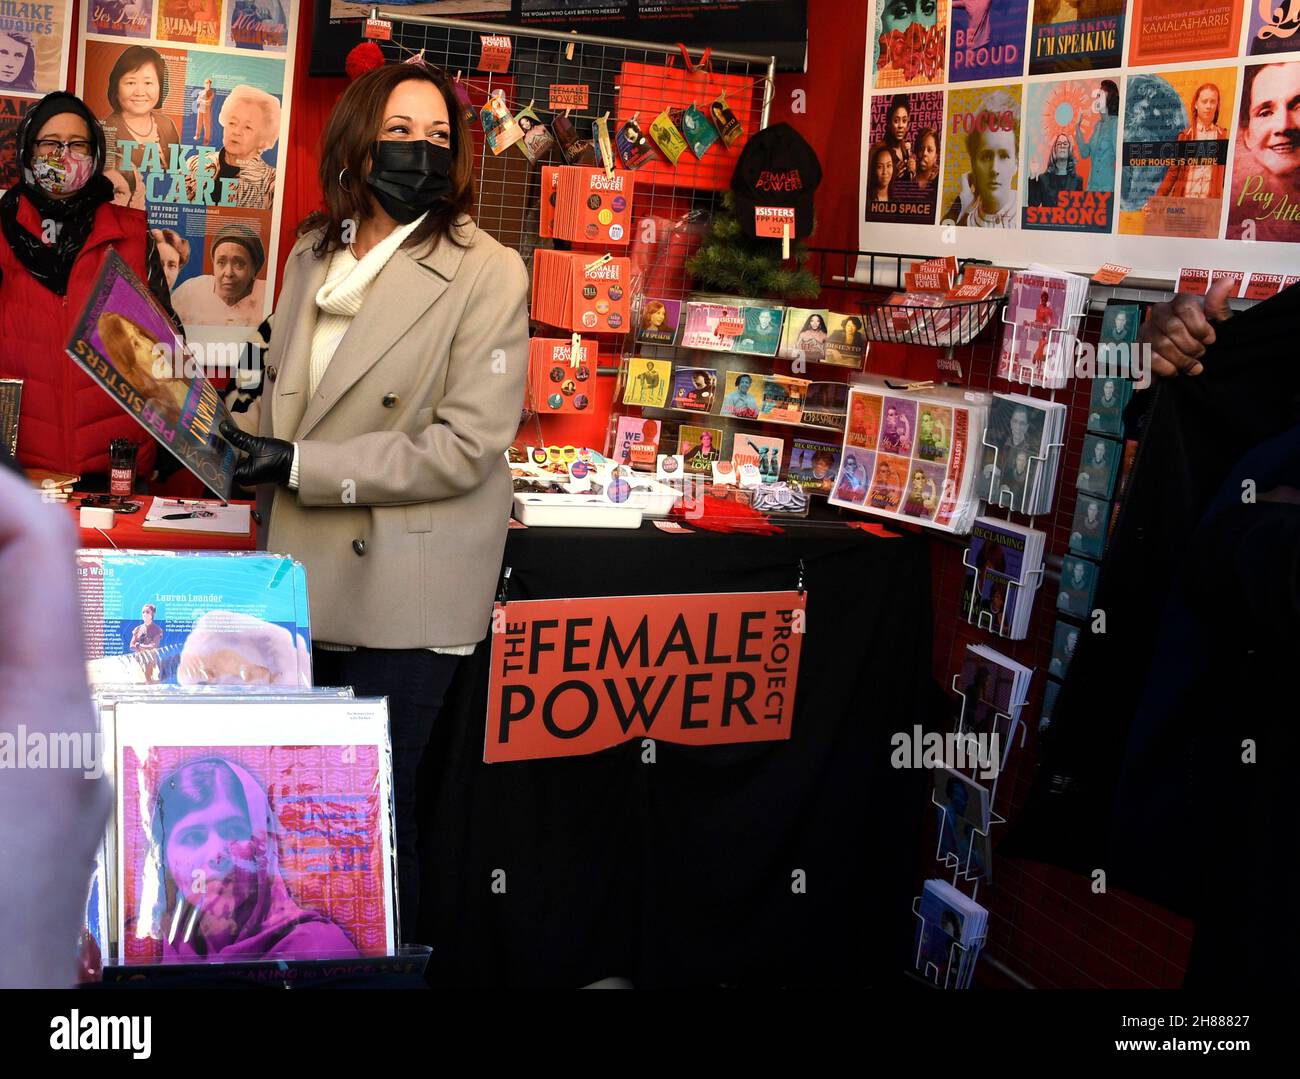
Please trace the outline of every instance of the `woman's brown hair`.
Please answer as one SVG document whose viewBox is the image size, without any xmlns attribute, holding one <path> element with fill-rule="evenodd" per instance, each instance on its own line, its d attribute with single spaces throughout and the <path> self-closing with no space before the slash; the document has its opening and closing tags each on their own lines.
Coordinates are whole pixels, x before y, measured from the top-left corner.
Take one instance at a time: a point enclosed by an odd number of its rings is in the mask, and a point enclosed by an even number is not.
<svg viewBox="0 0 1300 1079">
<path fill-rule="evenodd" d="M 343 247 L 342 235 L 345 221 L 359 222 L 372 215 L 376 204 L 362 179 L 374 142 L 378 139 L 388 97 L 399 84 L 409 80 L 426 80 L 439 90 L 448 108 L 453 160 L 450 176 L 451 191 L 434 205 L 407 241 L 412 247 L 444 239 L 459 244 L 453 228 L 457 219 L 473 211 L 473 139 L 450 80 L 441 69 L 413 64 L 387 64 L 362 75 L 348 86 L 331 112 L 321 138 L 319 178 L 323 195 L 324 208 L 309 215 L 298 227 L 298 235 L 324 228 L 313 249 L 319 258 Z"/>
</svg>

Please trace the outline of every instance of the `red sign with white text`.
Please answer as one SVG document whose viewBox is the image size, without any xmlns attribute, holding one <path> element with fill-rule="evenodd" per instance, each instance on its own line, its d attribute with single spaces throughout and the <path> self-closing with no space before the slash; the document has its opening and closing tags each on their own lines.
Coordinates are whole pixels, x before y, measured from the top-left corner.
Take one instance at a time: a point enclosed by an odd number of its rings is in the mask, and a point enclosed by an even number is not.
<svg viewBox="0 0 1300 1079">
<path fill-rule="evenodd" d="M 485 763 L 591 754 L 634 739 L 649 738 L 694 746 L 789 739 L 801 646 L 805 625 L 805 595 L 792 591 L 518 601 L 495 607 L 484 756 Z"/>
</svg>

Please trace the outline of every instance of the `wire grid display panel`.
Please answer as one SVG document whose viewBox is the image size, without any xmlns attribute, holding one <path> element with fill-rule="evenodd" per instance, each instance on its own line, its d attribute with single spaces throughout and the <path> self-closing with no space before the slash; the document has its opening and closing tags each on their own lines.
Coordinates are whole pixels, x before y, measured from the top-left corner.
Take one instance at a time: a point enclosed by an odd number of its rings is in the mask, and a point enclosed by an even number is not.
<svg viewBox="0 0 1300 1079">
<path fill-rule="evenodd" d="M 1175 987 L 1180 985 L 1190 946 L 1190 923 L 1146 901 L 1114 891 L 1093 895 L 1090 879 L 1045 864 L 997 857 L 999 843 L 1008 824 L 992 828 L 993 874 L 991 885 L 965 885 L 990 911 L 985 955 L 1038 987 Z M 998 779 L 995 811 L 1011 822 L 1025 806 L 1039 758 L 1039 719 L 1053 646 L 1062 558 L 1068 551 L 1093 379 L 1072 378 L 1064 388 L 1052 390 L 1009 383 L 995 375 L 1002 324 L 997 322 L 961 354 L 964 383 L 980 389 L 1023 394 L 1065 404 L 1068 410 L 1052 508 L 1049 513 L 1032 518 L 990 506 L 987 516 L 1004 517 L 1046 532 L 1044 575 L 1035 599 L 1027 638 L 1016 642 L 968 624 L 959 612 L 966 570 L 962 558 L 966 540 L 935 537 L 932 564 L 935 609 L 934 674 L 953 704 L 954 721 L 959 703 L 951 688 L 968 644 L 986 644 L 1030 667 L 1035 673 L 1021 717 L 1025 744 L 1016 736 L 1005 771 Z M 1145 305 L 1170 298 L 1164 289 L 1104 288 L 1093 284 L 1080 335 L 1085 343 L 1097 345 L 1107 300 Z M 932 876 L 945 876 L 937 859 Z"/>
<path fill-rule="evenodd" d="M 486 23 L 472 29 L 434 18 L 407 16 L 380 8 L 377 14 L 393 23 L 392 40 L 378 43 L 390 59 L 405 60 L 418 55 L 466 83 L 476 115 L 492 92 L 501 88 L 513 114 L 530 104 L 546 123 L 556 114 L 549 106 L 551 85 L 579 85 L 588 87 L 588 105 L 567 112 L 582 138 L 592 138 L 592 122 L 608 112 L 610 139 L 635 110 L 643 132 L 663 107 L 681 105 L 680 91 L 666 89 L 687 73 L 677 48 L 639 43 L 612 44 L 575 35 L 561 39 Z M 651 294 L 680 300 L 689 290 L 684 257 L 728 184 L 738 149 L 725 150 L 719 140 L 700 164 L 729 157 L 725 178 L 706 188 L 688 186 L 702 172 L 687 149 L 677 170 L 661 167 L 636 171 L 631 244 L 610 250 L 633 259 L 633 292 L 641 281 Z M 556 147 L 536 166 L 515 145 L 494 156 L 477 120 L 471 125 L 475 143 L 477 224 L 500 242 L 517 250 L 531 267 L 531 254 L 539 246 L 566 248 L 570 245 L 539 238 L 541 166 L 565 164 Z M 710 93 L 742 84 L 748 89 L 748 108 L 728 91 L 728 101 L 748 136 L 764 127 L 764 101 L 771 95 L 770 58 L 712 54 L 708 70 L 690 80 L 701 107 L 707 110 Z M 483 33 L 508 34 L 513 45 L 508 68 L 503 74 L 478 70 Z M 603 355 L 617 356 L 632 344 L 628 334 L 599 336 Z M 596 258 L 603 250 L 589 247 Z"/>
</svg>

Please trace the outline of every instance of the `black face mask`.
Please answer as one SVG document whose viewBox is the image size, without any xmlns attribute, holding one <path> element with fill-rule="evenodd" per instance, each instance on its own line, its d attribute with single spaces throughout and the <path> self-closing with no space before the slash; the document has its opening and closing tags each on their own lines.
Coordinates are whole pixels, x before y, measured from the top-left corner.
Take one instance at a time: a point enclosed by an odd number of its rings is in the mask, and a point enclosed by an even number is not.
<svg viewBox="0 0 1300 1079">
<path fill-rule="evenodd" d="M 377 141 L 371 149 L 371 169 L 365 181 L 382 207 L 399 224 L 409 224 L 429 209 L 439 199 L 449 194 L 452 189 L 450 174 L 454 156 L 449 148 L 435 145 L 423 139 L 407 141 Z"/>
</svg>

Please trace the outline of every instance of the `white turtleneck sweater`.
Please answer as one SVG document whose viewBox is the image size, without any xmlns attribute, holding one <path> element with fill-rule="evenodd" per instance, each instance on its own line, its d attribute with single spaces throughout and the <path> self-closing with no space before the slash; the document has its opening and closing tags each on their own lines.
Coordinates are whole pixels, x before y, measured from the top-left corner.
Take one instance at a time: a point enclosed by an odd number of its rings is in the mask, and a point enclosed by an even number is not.
<svg viewBox="0 0 1300 1079">
<path fill-rule="evenodd" d="M 358 260 L 347 246 L 331 254 L 324 282 L 316 294 L 317 320 L 312 336 L 308 396 L 313 396 L 321 383 L 337 348 L 363 304 L 373 283 L 393 255 L 423 219 L 423 215 L 412 222 L 398 227 Z M 434 647 L 432 651 L 454 655 L 470 655 L 474 650 L 475 644 Z M 296 443 L 289 482 L 290 489 L 297 490 L 299 485 L 299 457 Z M 335 645 L 324 642 L 315 642 L 328 650 L 352 650 L 351 646 Z"/>
</svg>

